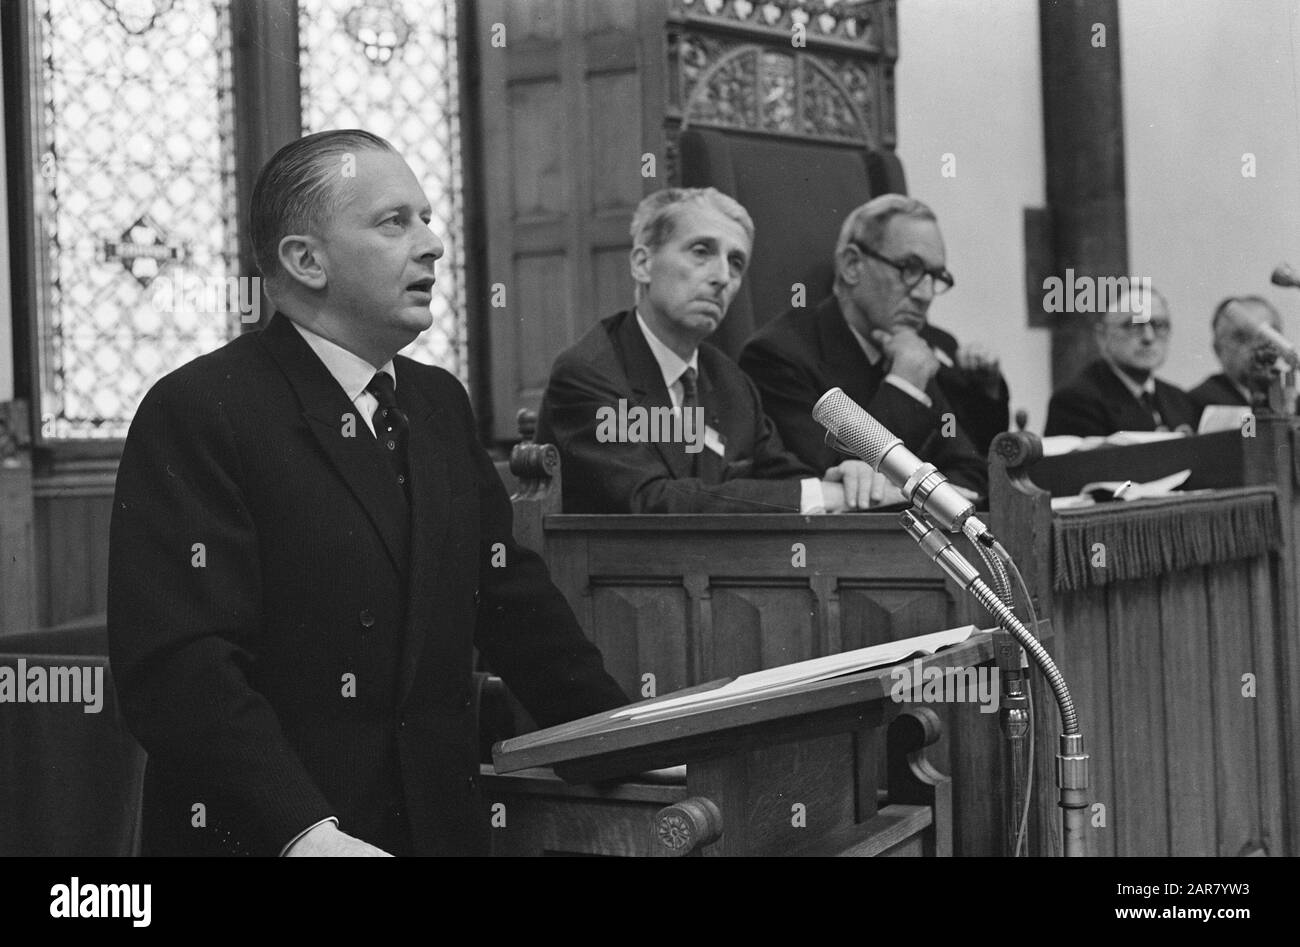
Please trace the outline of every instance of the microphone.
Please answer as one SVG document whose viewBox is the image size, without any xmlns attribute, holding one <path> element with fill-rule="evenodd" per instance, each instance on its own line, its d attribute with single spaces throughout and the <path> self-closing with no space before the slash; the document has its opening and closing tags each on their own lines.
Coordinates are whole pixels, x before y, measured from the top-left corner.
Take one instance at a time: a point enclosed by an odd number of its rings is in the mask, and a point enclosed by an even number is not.
<svg viewBox="0 0 1300 947">
<path fill-rule="evenodd" d="M 1294 368 L 1300 367 L 1300 355 L 1293 344 L 1288 341 L 1283 335 L 1266 323 L 1261 323 L 1255 331 L 1258 338 L 1280 352 L 1282 357 Z"/>
<path fill-rule="evenodd" d="M 971 538 L 987 542 L 992 539 L 987 527 L 974 516 L 974 504 L 959 493 L 933 465 L 923 462 L 904 446 L 903 442 L 837 387 L 826 392 L 813 407 L 812 415 L 845 451 L 860 457 L 899 489 L 905 498 L 934 522 L 951 532 L 963 531 Z"/>
<path fill-rule="evenodd" d="M 1275 267 L 1271 275 L 1271 282 L 1275 285 L 1283 287 L 1289 287 L 1300 288 L 1300 276 L 1293 267 L 1286 263 L 1281 263 Z"/>
</svg>

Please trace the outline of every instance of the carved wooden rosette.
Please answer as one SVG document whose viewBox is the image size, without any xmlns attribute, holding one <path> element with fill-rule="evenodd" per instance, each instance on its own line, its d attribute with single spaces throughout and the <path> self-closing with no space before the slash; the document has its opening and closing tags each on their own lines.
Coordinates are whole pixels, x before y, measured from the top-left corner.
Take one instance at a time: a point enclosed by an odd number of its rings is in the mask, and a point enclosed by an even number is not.
<svg viewBox="0 0 1300 947">
<path fill-rule="evenodd" d="M 676 857 L 690 854 L 720 838 L 723 830 L 722 814 L 718 807 L 711 799 L 701 796 L 692 796 L 659 811 L 654 820 L 654 839 L 657 846 L 656 852 L 663 856 Z"/>
</svg>

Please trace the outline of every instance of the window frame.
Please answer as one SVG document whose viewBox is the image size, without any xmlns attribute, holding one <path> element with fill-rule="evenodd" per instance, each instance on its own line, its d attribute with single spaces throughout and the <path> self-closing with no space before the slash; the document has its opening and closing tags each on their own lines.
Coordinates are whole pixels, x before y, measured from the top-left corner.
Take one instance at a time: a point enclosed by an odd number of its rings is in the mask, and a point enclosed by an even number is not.
<svg viewBox="0 0 1300 947">
<path fill-rule="evenodd" d="M 44 248 L 36 222 L 34 176 L 38 161 L 39 93 L 36 54 L 40 44 L 35 0 L 0 3 L 0 37 L 4 84 L 15 100 L 6 102 L 4 145 L 9 173 L 6 182 L 9 211 L 11 292 L 13 308 L 14 399 L 26 401 L 34 468 L 38 476 L 115 466 L 125 444 L 122 438 L 46 438 L 40 429 L 39 318 Z M 237 223 L 236 276 L 257 275 L 247 224 L 247 209 L 258 169 L 279 147 L 301 136 L 300 76 L 298 66 L 298 0 L 230 0 L 231 54 Z M 457 3 L 460 74 L 462 177 L 466 256 L 465 267 L 467 340 L 473 401 L 480 404 L 487 384 L 481 368 L 484 359 L 473 354 L 482 337 L 480 305 L 482 232 L 478 169 L 471 161 L 477 156 L 477 89 L 471 78 L 476 66 L 472 37 L 464 31 L 474 20 L 471 3 Z M 246 332 L 264 325 L 274 307 L 264 298 L 262 323 L 240 327 Z"/>
</svg>

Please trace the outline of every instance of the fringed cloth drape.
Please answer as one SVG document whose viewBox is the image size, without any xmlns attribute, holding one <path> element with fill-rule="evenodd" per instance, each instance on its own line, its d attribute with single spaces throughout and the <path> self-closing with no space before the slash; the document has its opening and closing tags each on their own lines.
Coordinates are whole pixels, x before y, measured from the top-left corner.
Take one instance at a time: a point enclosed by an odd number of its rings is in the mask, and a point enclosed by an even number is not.
<svg viewBox="0 0 1300 947">
<path fill-rule="evenodd" d="M 1054 584 L 1057 591 L 1072 591 L 1127 580 L 1151 577 L 1190 568 L 1258 556 L 1278 548 L 1281 541 L 1281 526 L 1275 489 L 1265 486 L 1240 488 L 1146 500 L 1113 503 L 1053 513 Z"/>
</svg>

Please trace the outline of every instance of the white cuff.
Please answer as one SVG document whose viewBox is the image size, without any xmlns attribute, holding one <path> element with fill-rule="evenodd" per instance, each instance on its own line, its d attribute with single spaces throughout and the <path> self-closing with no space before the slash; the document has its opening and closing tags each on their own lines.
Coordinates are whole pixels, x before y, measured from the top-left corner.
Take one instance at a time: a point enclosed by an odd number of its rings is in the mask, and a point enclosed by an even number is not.
<svg viewBox="0 0 1300 947">
<path fill-rule="evenodd" d="M 320 820 L 304 829 L 299 833 L 287 844 L 281 850 L 278 857 L 285 857 L 292 847 L 307 834 L 324 823 L 329 822 L 333 822 L 336 827 L 340 824 L 337 817 L 331 816 Z"/>
<path fill-rule="evenodd" d="M 923 391 L 899 375 L 891 373 L 885 377 L 884 381 L 893 385 L 929 408 L 933 407 L 932 399 Z"/>
<path fill-rule="evenodd" d="M 822 514 L 826 512 L 824 496 L 821 485 L 821 481 L 817 478 L 806 478 L 801 480 L 800 514 Z"/>
</svg>

